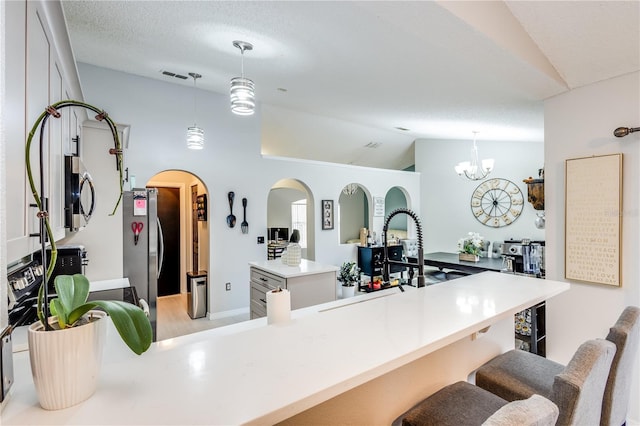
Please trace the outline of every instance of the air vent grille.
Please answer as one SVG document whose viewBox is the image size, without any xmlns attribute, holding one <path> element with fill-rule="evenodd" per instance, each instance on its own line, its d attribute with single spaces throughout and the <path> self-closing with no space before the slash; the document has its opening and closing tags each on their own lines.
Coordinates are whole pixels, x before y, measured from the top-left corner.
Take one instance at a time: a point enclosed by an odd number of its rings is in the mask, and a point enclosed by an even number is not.
<svg viewBox="0 0 640 426">
<path fill-rule="evenodd" d="M 185 80 L 189 77 L 184 75 L 179 74 L 169 71 L 164 70 L 160 72 L 165 76 L 174 77 L 180 79 Z"/>
</svg>

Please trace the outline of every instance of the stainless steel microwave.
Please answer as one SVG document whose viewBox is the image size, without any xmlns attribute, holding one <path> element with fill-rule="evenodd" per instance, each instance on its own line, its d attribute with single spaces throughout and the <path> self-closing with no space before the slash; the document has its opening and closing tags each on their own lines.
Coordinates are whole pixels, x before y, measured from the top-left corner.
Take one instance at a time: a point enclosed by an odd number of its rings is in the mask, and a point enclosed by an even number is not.
<svg viewBox="0 0 640 426">
<path fill-rule="evenodd" d="M 65 227 L 73 231 L 79 230 L 87 225 L 95 209 L 96 203 L 96 196 L 94 184 L 90 174 L 86 170 L 81 160 L 78 156 L 65 156 L 65 202 L 64 206 L 65 220 Z"/>
</svg>

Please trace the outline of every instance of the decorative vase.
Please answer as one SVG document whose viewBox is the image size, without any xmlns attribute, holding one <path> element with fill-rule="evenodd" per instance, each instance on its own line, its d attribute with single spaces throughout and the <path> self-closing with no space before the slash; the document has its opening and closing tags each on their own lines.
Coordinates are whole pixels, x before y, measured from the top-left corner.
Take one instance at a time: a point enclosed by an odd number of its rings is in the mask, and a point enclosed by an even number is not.
<svg viewBox="0 0 640 426">
<path fill-rule="evenodd" d="M 355 285 L 347 286 L 342 285 L 342 291 L 343 299 L 347 298 L 352 297 L 355 295 L 355 291 L 356 287 Z"/>
<path fill-rule="evenodd" d="M 467 253 L 459 253 L 459 260 L 461 261 L 478 262 L 480 258 L 479 257 L 478 255 Z"/>
<path fill-rule="evenodd" d="M 298 266 L 301 262 L 301 246 L 297 243 L 293 242 L 288 244 L 287 249 L 287 265 L 292 266 Z"/>
<path fill-rule="evenodd" d="M 56 410 L 66 408 L 77 404 L 89 398 L 96 390 L 101 364 L 107 324 L 105 312 L 93 310 L 84 315 L 88 322 L 82 325 L 61 330 L 44 331 L 42 323 L 38 321 L 30 326 L 28 330 L 28 340 L 30 360 L 33 379 L 40 404 L 46 410 Z M 56 317 L 50 317 L 49 324 L 57 324 Z"/>
</svg>

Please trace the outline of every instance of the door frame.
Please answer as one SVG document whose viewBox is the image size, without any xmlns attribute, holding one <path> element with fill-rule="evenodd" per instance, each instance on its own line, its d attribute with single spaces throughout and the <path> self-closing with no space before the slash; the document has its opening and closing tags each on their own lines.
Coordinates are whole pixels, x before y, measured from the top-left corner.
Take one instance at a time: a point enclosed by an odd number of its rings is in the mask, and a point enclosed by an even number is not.
<svg viewBox="0 0 640 426">
<path fill-rule="evenodd" d="M 190 202 L 187 201 L 185 184 L 181 182 L 159 181 L 150 180 L 146 184 L 147 187 L 161 187 L 179 189 L 179 194 L 180 198 L 179 202 L 180 206 L 180 250 L 180 294 L 186 293 L 187 286 L 186 279 L 186 273 L 188 267 L 186 262 L 190 261 L 186 255 L 187 249 L 186 251 L 187 244 L 186 239 L 188 234 L 187 229 L 188 222 L 190 218 L 185 217 L 184 211 L 191 211 L 191 207 Z M 185 203 L 189 203 L 189 205 L 185 207 Z"/>
</svg>

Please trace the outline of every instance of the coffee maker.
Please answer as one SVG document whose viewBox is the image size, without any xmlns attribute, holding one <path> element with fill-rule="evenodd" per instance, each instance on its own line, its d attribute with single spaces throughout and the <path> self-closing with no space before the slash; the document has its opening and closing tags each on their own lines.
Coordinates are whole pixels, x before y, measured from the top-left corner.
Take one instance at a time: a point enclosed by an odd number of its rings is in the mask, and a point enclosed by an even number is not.
<svg viewBox="0 0 640 426">
<path fill-rule="evenodd" d="M 545 241 L 532 241 L 528 239 L 516 240 L 512 239 L 503 241 L 501 252 L 503 259 L 504 266 L 503 271 L 513 273 L 535 276 L 543 279 L 545 275 Z"/>
</svg>

